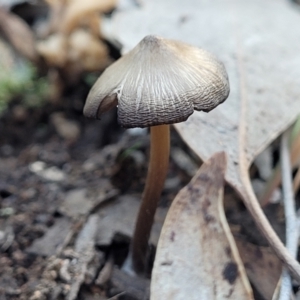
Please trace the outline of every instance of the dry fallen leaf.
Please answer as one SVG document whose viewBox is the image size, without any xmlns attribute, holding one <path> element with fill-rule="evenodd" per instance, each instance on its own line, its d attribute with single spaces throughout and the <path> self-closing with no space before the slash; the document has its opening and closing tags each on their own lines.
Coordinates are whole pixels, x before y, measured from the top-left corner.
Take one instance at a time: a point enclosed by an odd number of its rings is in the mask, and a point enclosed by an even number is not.
<svg viewBox="0 0 300 300">
<path fill-rule="evenodd" d="M 215 154 L 209 161 L 205 162 L 189 184 L 178 193 L 170 208 L 161 232 L 152 273 L 151 294 L 151 300 L 169 299 L 173 300 L 192 299 L 253 299 L 251 288 L 247 278 L 232 235 L 229 228 L 223 209 L 223 190 L 226 165 L 226 157 L 224 152 Z"/>
<path fill-rule="evenodd" d="M 272 297 L 279 279 L 281 275 L 282 267 L 282 263 L 274 253 L 269 247 L 264 247 L 255 245 L 245 241 L 240 238 L 235 237 L 236 244 L 238 248 L 240 255 L 245 267 L 246 272 L 251 282 L 260 293 L 264 299 L 272 299 Z"/>
<path fill-rule="evenodd" d="M 35 48 L 35 38 L 30 28 L 25 21 L 16 15 L 7 11 L 0 7 L 0 30 L 6 37 L 12 45 L 17 51 L 20 54 L 31 61 L 35 62 L 38 60 L 38 56 L 37 52 Z"/>
<path fill-rule="evenodd" d="M 300 283 L 300 264 L 292 258 L 274 231 L 263 213 L 254 194 L 249 177 L 248 169 L 254 158 L 296 119 L 300 112 L 300 87 L 299 83 L 300 73 L 300 58 L 298 49 L 300 48 L 300 27 L 295 28 L 294 24 L 300 23 L 299 11 L 284 0 L 274 2 L 257 0 L 249 1 L 229 0 L 205 1 L 187 0 L 183 9 L 179 1 L 160 0 L 144 1 L 144 5 L 137 9 L 114 13 L 112 23 L 112 31 L 116 39 L 123 44 L 125 51 L 133 47 L 141 38 L 150 33 L 181 40 L 206 49 L 216 54 L 224 63 L 229 74 L 231 93 L 226 102 L 208 114 L 196 112 L 185 122 L 175 126 L 185 141 L 205 162 L 216 151 L 225 151 L 228 155 L 228 167 L 225 179 L 238 191 L 257 224 L 281 259 L 285 262 Z"/>
</svg>

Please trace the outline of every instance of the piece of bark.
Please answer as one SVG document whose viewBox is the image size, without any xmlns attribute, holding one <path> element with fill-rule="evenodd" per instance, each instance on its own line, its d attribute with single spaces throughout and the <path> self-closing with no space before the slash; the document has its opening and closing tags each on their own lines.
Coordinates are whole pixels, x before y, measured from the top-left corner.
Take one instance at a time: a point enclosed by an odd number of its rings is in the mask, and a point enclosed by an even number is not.
<svg viewBox="0 0 300 300">
<path fill-rule="evenodd" d="M 120 197 L 114 201 L 109 203 L 98 211 L 99 219 L 97 234 L 96 243 L 101 246 L 106 246 L 110 245 L 117 232 L 118 233 L 128 237 L 132 237 L 135 224 L 135 221 L 140 202 L 138 197 L 127 195 Z M 164 208 L 158 208 L 157 213 L 156 211 L 155 219 L 150 238 L 150 243 L 156 245 L 159 237 L 160 232 L 167 210 Z"/>
<path fill-rule="evenodd" d="M 87 215 L 97 206 L 103 202 L 117 195 L 117 190 L 112 189 L 107 191 L 107 186 L 104 186 L 103 191 L 96 197 L 89 196 L 86 189 L 75 189 L 68 192 L 59 210 L 63 214 L 70 217 L 75 219 L 81 216 Z"/>
<path fill-rule="evenodd" d="M 48 257 L 53 255 L 57 255 L 64 247 L 69 241 L 74 232 L 73 223 L 67 218 L 58 218 L 53 226 L 49 228 L 47 232 L 40 238 L 35 240 L 31 246 L 27 250 L 27 252 L 39 255 Z"/>
</svg>

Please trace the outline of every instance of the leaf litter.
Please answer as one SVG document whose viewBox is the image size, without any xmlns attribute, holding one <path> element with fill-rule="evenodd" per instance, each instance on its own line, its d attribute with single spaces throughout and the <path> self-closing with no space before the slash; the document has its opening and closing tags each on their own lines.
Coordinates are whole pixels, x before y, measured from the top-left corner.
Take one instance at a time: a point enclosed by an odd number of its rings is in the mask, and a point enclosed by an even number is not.
<svg viewBox="0 0 300 300">
<path fill-rule="evenodd" d="M 6 114 L 0 122 L 0 126 L 5 125 L 5 134 L 0 137 L 1 166 L 0 177 L 1 214 L 0 221 L 0 241 L 5 250 L 1 255 L 0 294 L 11 298 L 36 300 L 45 297 L 69 299 L 106 299 L 112 295 L 140 299 L 148 296 L 149 280 L 130 278 L 116 267 L 106 274 L 110 279 L 95 281 L 106 259 L 105 254 L 121 250 L 131 236 L 134 214 L 138 204 L 135 196 L 118 197 L 119 192 L 133 191 L 140 192 L 134 185 L 129 187 L 126 171 L 132 170 L 129 165 L 119 163 L 117 157 L 121 150 L 128 146 L 128 142 L 115 143 L 123 132 L 115 128 L 115 116 L 113 112 L 100 124 L 77 119 L 82 108 L 79 99 L 85 99 L 84 92 L 76 90 L 66 96 L 74 101 L 70 108 L 76 113 L 60 112 L 68 105 L 48 108 L 41 114 L 22 108 L 22 114 L 12 113 L 10 120 Z M 177 2 L 146 2 L 142 5 L 134 5 L 112 13 L 113 25 L 118 28 L 106 38 L 116 44 L 121 42 L 125 51 L 133 46 L 138 39 L 143 37 L 147 27 L 166 37 L 175 38 L 203 47 L 215 53 L 228 67 L 232 89 L 231 98 L 215 112 L 208 114 L 196 113 L 186 122 L 176 127 L 188 144 L 204 161 L 220 150 L 227 150 L 229 167 L 224 177 L 245 197 L 250 190 L 244 191 L 239 167 L 243 165 L 244 176 L 256 155 L 284 130 L 295 118 L 299 111 L 299 89 L 293 78 L 299 77 L 295 65 L 299 64 L 288 40 L 298 41 L 298 30 L 288 31 L 280 26 L 282 20 L 292 29 L 300 15 L 282 0 L 270 6 L 268 1 L 241 4 L 237 1 L 229 0 L 225 2 L 218 1 L 214 3 L 187 1 L 182 10 Z M 196 170 L 195 158 L 179 141 L 175 146 L 184 149 L 183 154 L 173 151 L 171 168 L 172 176 L 169 181 L 176 179 L 168 190 L 169 196 L 163 195 L 163 207 L 168 205 L 177 191 Z M 63 68 L 58 72 L 49 66 L 55 74 L 53 87 L 57 90 L 56 98 L 62 95 L 64 83 L 60 80 L 69 72 L 75 71 L 76 78 L 85 68 L 94 67 L 88 59 L 85 65 L 68 69 L 68 60 L 75 63 L 82 58 L 82 53 L 89 54 L 79 47 L 75 37 L 70 45 L 75 48 L 75 55 L 63 61 Z M 267 275 L 281 266 L 280 261 L 272 261 L 277 267 L 266 271 L 266 276 L 259 281 L 249 273 L 258 266 L 241 254 L 249 278 L 261 295 L 267 299 L 275 286 L 271 284 L 264 290 Z M 99 15 L 92 14 L 89 21 L 80 22 L 76 10 L 66 27 L 75 32 L 87 27 L 90 35 L 102 38 L 98 42 L 103 43 L 103 36 L 94 25 L 99 23 Z M 54 167 L 66 175 L 64 180 L 50 181 L 30 172 L 28 166 L 36 162 L 43 162 L 46 170 Z M 115 176 L 115 182 L 121 190 L 108 193 L 102 178 L 110 179 L 112 175 L 125 173 L 122 177 Z M 90 232 L 83 248 L 82 261 L 78 257 L 76 245 L 85 230 Z M 157 220 L 151 245 L 156 245 L 160 227 L 167 209 L 163 209 Z M 242 271 L 232 285 L 243 282 L 241 291 L 246 290 L 250 298 L 251 290 L 247 288 L 247 281 Z M 38 36 L 43 39 L 60 29 L 54 26 L 60 23 L 52 20 L 47 32 Z M 70 137 L 64 133 L 70 120 L 80 130 Z M 55 115 L 56 110 L 63 119 L 59 126 L 44 115 Z M 198 35 L 190 28 L 206 28 L 208 23 L 212 28 Z M 103 54 L 102 66 L 110 62 L 105 48 Z M 120 258 L 125 255 L 114 254 L 114 264 L 120 266 Z M 127 160 L 138 170 L 136 155 L 129 155 L 134 160 Z M 159 17 L 168 21 L 168 25 L 157 27 Z M 125 27 L 121 25 L 127 18 L 143 20 L 138 22 L 127 22 Z M 260 262 L 269 266 L 269 255 L 263 256 Z M 115 215 L 107 224 L 103 216 Z M 267 31 L 271 28 L 278 33 L 279 38 Z M 112 283 L 116 290 L 106 288 L 107 282 Z M 88 6 L 95 7 L 97 1 L 88 1 Z M 263 10 L 272 12 L 272 17 L 261 13 Z M 237 266 L 242 270 L 242 265 L 237 254 Z M 81 7 L 81 1 L 74 1 L 74 7 Z M 16 49 L 21 53 L 26 51 L 16 44 Z M 274 63 L 279 54 L 285 58 Z M 182 158 L 186 153 L 191 164 Z M 134 177 L 136 181 L 142 181 L 137 173 Z M 222 242 L 231 244 L 223 235 Z M 107 5 L 113 5 L 114 1 L 106 1 Z M 96 40 L 87 38 L 87 44 Z M 264 59 L 267 51 L 270 61 Z M 67 86 L 73 80 L 66 78 Z M 19 133 L 21 126 L 26 134 Z M 79 198 L 85 199 L 84 204 L 80 203 Z M 127 178 L 121 185 L 120 178 Z M 95 50 L 95 58 L 101 54 Z M 37 244 L 35 251 L 29 251 Z M 149 19 L 149 10 L 153 10 Z M 112 264 L 106 264 L 109 270 Z M 14 22 L 13 15 L 9 21 Z M 9 277 L 11 284 L 6 283 Z"/>
<path fill-rule="evenodd" d="M 112 20 L 111 31 L 124 46 L 125 52 L 143 36 L 154 32 L 159 35 L 175 38 L 209 50 L 214 53 L 224 62 L 230 79 L 231 93 L 226 102 L 208 114 L 195 112 L 186 122 L 174 125 L 185 141 L 204 162 L 216 151 L 225 151 L 228 155 L 228 167 L 225 178 L 232 185 L 240 195 L 256 223 L 278 255 L 282 259 L 298 281 L 300 281 L 300 265 L 288 252 L 270 225 L 261 208 L 251 186 L 248 170 L 256 155 L 260 152 L 295 121 L 300 112 L 300 86 L 298 82 L 300 75 L 300 59 L 297 50 L 300 46 L 300 30 L 289 30 L 300 21 L 299 12 L 285 1 L 281 0 L 271 5 L 268 0 L 245 2 L 234 0 L 208 2 L 202 1 L 195 2 L 191 0 L 186 2 L 184 13 L 169 1 L 164 1 L 160 10 L 156 9 L 158 1 L 148 1 L 142 8 L 116 13 Z M 165 17 L 164 12 L 168 8 L 168 26 L 158 26 Z M 190 28 L 206 28 L 209 23 L 211 30 L 203 30 L 199 36 Z M 289 47 L 297 41 L 298 47 Z M 184 14 L 186 22 L 180 23 Z M 135 24 L 141 24 L 138 28 L 134 28 Z M 270 13 L 261 13 L 266 10 Z M 282 22 L 287 26 L 281 26 Z"/>
</svg>

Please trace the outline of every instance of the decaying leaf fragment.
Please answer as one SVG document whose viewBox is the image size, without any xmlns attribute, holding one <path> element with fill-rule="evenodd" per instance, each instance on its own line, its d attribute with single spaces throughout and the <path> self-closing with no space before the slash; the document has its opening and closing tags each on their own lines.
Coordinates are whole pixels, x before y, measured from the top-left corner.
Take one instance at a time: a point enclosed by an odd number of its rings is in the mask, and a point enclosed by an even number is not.
<svg viewBox="0 0 300 300">
<path fill-rule="evenodd" d="M 226 219 L 223 208 L 223 188 L 226 163 L 226 157 L 224 151 L 216 154 L 203 165 L 189 184 L 181 190 L 173 202 L 166 218 L 159 241 L 152 275 L 151 292 L 151 300 L 157 300 L 164 299 L 168 300 L 195 299 L 253 299 L 252 292 Z"/>
</svg>

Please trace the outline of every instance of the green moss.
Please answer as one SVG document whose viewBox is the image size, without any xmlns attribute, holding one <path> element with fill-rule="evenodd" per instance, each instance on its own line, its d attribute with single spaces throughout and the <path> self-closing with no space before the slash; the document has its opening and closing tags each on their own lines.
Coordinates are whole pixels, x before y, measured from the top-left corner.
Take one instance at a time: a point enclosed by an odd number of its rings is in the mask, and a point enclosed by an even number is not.
<svg viewBox="0 0 300 300">
<path fill-rule="evenodd" d="M 22 104 L 28 107 L 38 107 L 44 104 L 46 100 L 49 95 L 49 85 L 46 78 L 38 77 L 36 70 L 30 63 L 20 63 L 10 68 L 5 68 L 0 66 L 0 116 L 7 107 L 10 101 L 16 98 L 20 98 Z"/>
<path fill-rule="evenodd" d="M 141 148 L 142 143 L 138 142 L 135 143 L 135 144 L 128 148 L 122 151 L 119 155 L 118 159 L 121 161 L 125 160 L 126 158 L 130 157 L 131 153 Z"/>
</svg>

